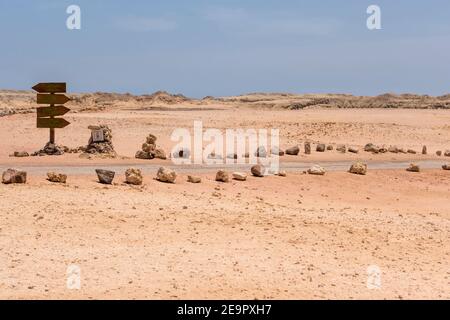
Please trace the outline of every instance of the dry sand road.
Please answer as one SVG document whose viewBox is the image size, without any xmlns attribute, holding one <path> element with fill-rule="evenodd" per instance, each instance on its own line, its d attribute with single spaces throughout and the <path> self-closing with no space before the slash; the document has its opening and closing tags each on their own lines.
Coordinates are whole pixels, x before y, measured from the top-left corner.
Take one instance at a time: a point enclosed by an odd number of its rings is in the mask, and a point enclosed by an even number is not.
<svg viewBox="0 0 450 320">
<path fill-rule="evenodd" d="M 289 110 L 266 103 L 288 103 L 279 97 L 264 96 L 264 103 L 252 96 L 202 101 L 174 101 L 136 102 L 132 96 L 110 101 L 111 97 L 93 96 L 92 109 L 83 110 L 81 102 L 66 118 L 73 124 L 57 133 L 58 142 L 71 147 L 85 145 L 89 136 L 88 125 L 106 123 L 113 129 L 115 147 L 120 157 L 116 159 L 81 159 L 75 154 L 52 157 L 13 158 L 8 155 L 19 150 L 36 151 L 48 140 L 48 131 L 35 129 L 35 114 L 25 112 L 0 118 L 0 168 L 17 167 L 30 171 L 27 185 L 0 185 L 0 298 L 75 298 L 90 299 L 109 298 L 194 299 L 199 298 L 272 299 L 391 299 L 450 299 L 450 172 L 438 168 L 450 158 L 436 156 L 434 151 L 450 149 L 450 111 L 446 110 L 308 108 L 301 110 Z M 250 178 L 244 182 L 219 183 L 214 181 L 214 169 L 178 168 L 179 176 L 176 184 L 164 184 L 153 180 L 158 165 L 171 165 L 170 160 L 139 160 L 132 158 L 150 132 L 158 135 L 158 144 L 168 151 L 174 145 L 169 136 L 175 127 L 192 128 L 193 120 L 202 120 L 206 128 L 279 128 L 281 147 L 286 148 L 308 140 L 330 144 L 346 143 L 360 148 L 369 142 L 415 149 L 420 154 L 341 154 L 335 151 L 282 157 L 282 167 L 287 168 L 288 177 Z M 144 167 L 144 185 L 138 188 L 123 184 L 123 171 L 129 166 Z M 117 169 L 118 173 L 115 186 L 99 185 L 92 170 L 97 167 Z M 81 290 L 67 290 L 67 266 L 78 265 L 81 271 Z M 380 289 L 367 289 L 367 269 L 377 265 L 382 273 Z M 345 173 L 348 164 L 357 160 L 369 162 L 369 172 L 365 177 Z M 67 185 L 53 184 L 45 180 L 45 172 L 51 168 L 69 175 Z M 312 163 L 320 163 L 329 169 L 325 176 L 306 175 L 301 172 Z M 200 185 L 187 184 L 186 177 L 193 170 L 204 178 Z M 409 161 L 422 164 L 423 172 L 413 173 L 403 170 Z M 25 92 L 25 100 L 11 100 L 18 110 L 29 101 Z M 429 155 L 420 155 L 422 145 L 428 145 Z M 295 96 L 289 104 L 300 103 Z"/>
</svg>

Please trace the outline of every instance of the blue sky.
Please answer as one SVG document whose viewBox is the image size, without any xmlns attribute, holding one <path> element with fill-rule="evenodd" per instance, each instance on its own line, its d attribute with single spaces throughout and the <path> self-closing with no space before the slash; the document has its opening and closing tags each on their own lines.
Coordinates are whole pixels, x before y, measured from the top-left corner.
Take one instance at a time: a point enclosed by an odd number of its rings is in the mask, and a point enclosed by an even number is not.
<svg viewBox="0 0 450 320">
<path fill-rule="evenodd" d="M 66 81 L 71 92 L 107 91 L 140 94 L 163 90 L 195 97 L 233 95 L 251 92 L 279 92 L 312 93 L 328 92 L 374 95 L 387 92 L 402 93 L 406 92 L 439 95 L 450 92 L 450 0 L 413 1 L 347 0 L 298 1 L 274 0 L 168 0 L 164 1 L 78 0 L 0 0 L 0 89 L 28 89 L 37 82 L 50 81 Z M 382 15 L 382 30 L 369 31 L 366 27 L 367 7 L 372 4 L 380 5 Z M 66 25 L 66 9 L 71 3 L 81 7 L 82 30 L 67 30 Z"/>
</svg>

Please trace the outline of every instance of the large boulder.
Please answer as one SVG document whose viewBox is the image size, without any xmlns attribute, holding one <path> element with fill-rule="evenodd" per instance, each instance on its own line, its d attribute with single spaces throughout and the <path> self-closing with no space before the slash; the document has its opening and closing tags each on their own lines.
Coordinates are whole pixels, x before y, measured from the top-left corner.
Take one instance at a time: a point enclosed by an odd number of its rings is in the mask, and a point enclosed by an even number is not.
<svg viewBox="0 0 450 320">
<path fill-rule="evenodd" d="M 362 175 L 366 175 L 367 171 L 367 166 L 365 163 L 359 162 L 355 162 L 357 163 L 352 164 L 349 170 L 350 173 Z"/>
<path fill-rule="evenodd" d="M 143 177 L 140 169 L 130 168 L 131 169 L 127 169 L 125 173 L 126 183 L 133 185 L 142 185 L 143 181 Z"/>
<path fill-rule="evenodd" d="M 47 180 L 54 183 L 60 183 L 65 184 L 67 180 L 67 175 L 53 172 L 48 172 L 47 175 Z"/>
<path fill-rule="evenodd" d="M 157 180 L 168 183 L 175 183 L 175 182 L 177 175 L 175 171 L 168 168 L 162 167 L 160 167 L 157 173 Z"/>
<path fill-rule="evenodd" d="M 21 184 L 26 183 L 27 177 L 27 173 L 24 171 L 22 171 L 14 169 L 7 169 L 2 175 L 2 183 L 5 184 Z"/>
<path fill-rule="evenodd" d="M 251 168 L 251 172 L 253 176 L 258 177 L 264 177 L 265 171 L 265 167 L 261 165 L 257 164 L 259 165 L 255 165 Z"/>
<path fill-rule="evenodd" d="M 112 184 L 113 180 L 115 176 L 115 172 L 114 171 L 99 169 L 95 169 L 99 182 L 103 184 Z"/>
<path fill-rule="evenodd" d="M 325 173 L 325 169 L 322 167 L 318 165 L 314 165 L 310 169 L 309 168 L 307 172 L 312 175 L 324 175 Z"/>
<path fill-rule="evenodd" d="M 292 147 L 287 149 L 285 152 L 287 155 L 295 155 L 295 156 L 299 154 L 300 150 L 299 146 L 294 146 Z"/>
<path fill-rule="evenodd" d="M 219 182 L 229 182 L 229 176 L 228 172 L 227 172 L 223 170 L 219 170 L 216 174 L 216 178 L 215 180 Z"/>
</svg>

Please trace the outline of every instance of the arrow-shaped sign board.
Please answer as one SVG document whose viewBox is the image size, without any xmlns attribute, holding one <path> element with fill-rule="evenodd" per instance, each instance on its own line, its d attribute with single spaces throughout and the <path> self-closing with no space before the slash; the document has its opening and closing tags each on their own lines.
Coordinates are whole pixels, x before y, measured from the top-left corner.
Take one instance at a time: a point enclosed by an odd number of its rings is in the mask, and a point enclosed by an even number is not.
<svg viewBox="0 0 450 320">
<path fill-rule="evenodd" d="M 65 114 L 70 111 L 70 109 L 64 106 L 55 106 L 53 107 L 41 107 L 37 108 L 37 116 L 38 118 L 49 117 L 61 116 Z"/>
<path fill-rule="evenodd" d="M 33 87 L 31 88 L 34 90 L 40 93 L 65 93 L 66 91 L 66 83 L 39 83 Z"/>
<path fill-rule="evenodd" d="M 37 94 L 37 103 L 40 104 L 49 104 L 53 105 L 58 104 L 64 104 L 69 101 L 70 101 L 70 98 L 63 94 Z"/>
<path fill-rule="evenodd" d="M 64 119 L 62 118 L 37 118 L 37 128 L 52 128 L 50 129 L 57 128 L 63 128 L 69 125 L 70 123 Z"/>
</svg>

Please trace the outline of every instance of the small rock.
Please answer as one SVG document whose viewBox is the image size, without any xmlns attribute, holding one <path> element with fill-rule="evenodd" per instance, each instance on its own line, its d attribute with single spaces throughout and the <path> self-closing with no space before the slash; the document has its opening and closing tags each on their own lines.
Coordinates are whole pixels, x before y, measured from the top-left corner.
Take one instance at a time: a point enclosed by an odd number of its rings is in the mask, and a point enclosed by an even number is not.
<svg viewBox="0 0 450 320">
<path fill-rule="evenodd" d="M 201 183 L 202 180 L 201 177 L 197 176 L 188 175 L 188 177 L 187 181 L 190 183 Z"/>
<path fill-rule="evenodd" d="M 438 156 L 442 156 L 442 151 L 436 151 L 436 155 Z"/>
<path fill-rule="evenodd" d="M 367 165 L 361 162 L 357 162 L 353 164 L 352 165 L 349 170 L 349 172 L 354 174 L 365 175 L 367 172 Z"/>
<path fill-rule="evenodd" d="M 48 172 L 47 175 L 48 181 L 55 183 L 60 183 L 65 184 L 67 180 L 67 175 L 63 174 L 58 174 L 54 172 Z"/>
<path fill-rule="evenodd" d="M 377 153 L 379 152 L 379 148 L 372 143 L 369 143 L 365 145 L 364 150 L 364 151 L 368 152 L 372 152 Z"/>
<path fill-rule="evenodd" d="M 267 152 L 265 147 L 264 146 L 260 146 L 255 153 L 255 155 L 256 157 L 265 158 L 267 157 Z"/>
<path fill-rule="evenodd" d="M 288 155 L 295 155 L 295 156 L 299 154 L 300 150 L 299 146 L 296 146 L 292 147 L 286 150 L 285 153 Z"/>
<path fill-rule="evenodd" d="M 182 149 L 177 150 L 171 155 L 175 158 L 181 158 L 186 159 L 190 158 L 190 149 L 186 148 L 182 148 Z"/>
<path fill-rule="evenodd" d="M 29 157 L 29 156 L 28 152 L 22 151 L 18 151 L 14 152 L 13 156 L 16 157 Z"/>
<path fill-rule="evenodd" d="M 311 143 L 309 142 L 305 142 L 304 147 L 305 154 L 311 154 Z"/>
<path fill-rule="evenodd" d="M 26 183 L 27 178 L 27 174 L 25 171 L 21 171 L 14 169 L 7 169 L 4 173 L 3 171 L 2 179 L 2 183 L 5 184 L 22 184 Z"/>
<path fill-rule="evenodd" d="M 399 153 L 399 148 L 396 146 L 391 146 L 388 148 L 388 152 L 393 153 Z"/>
<path fill-rule="evenodd" d="M 410 172 L 420 172 L 420 168 L 417 164 L 411 163 L 409 167 L 406 170 Z"/>
<path fill-rule="evenodd" d="M 287 175 L 286 171 L 282 171 L 284 170 L 280 171 L 279 171 L 277 175 L 281 177 L 286 177 Z"/>
<path fill-rule="evenodd" d="M 151 152 L 147 152 L 143 151 L 139 150 L 141 151 L 137 151 L 135 155 L 135 158 L 139 159 L 143 159 L 147 160 L 152 159 L 154 158 L 153 154 Z"/>
<path fill-rule="evenodd" d="M 253 176 L 258 177 L 264 177 L 265 171 L 265 167 L 261 165 L 257 164 L 259 165 L 255 165 L 251 168 L 251 172 Z"/>
<path fill-rule="evenodd" d="M 442 169 L 445 170 L 450 170 L 450 164 L 446 164 L 442 166 Z"/>
<path fill-rule="evenodd" d="M 175 182 L 177 175 L 175 171 L 168 168 L 162 167 L 160 167 L 157 173 L 157 180 L 168 183 L 175 183 Z"/>
<path fill-rule="evenodd" d="M 142 151 L 149 153 L 155 150 L 156 149 L 156 145 L 155 144 L 151 144 L 145 143 L 142 145 Z"/>
<path fill-rule="evenodd" d="M 329 151 L 335 150 L 334 149 L 333 145 L 328 145 L 327 148 L 328 152 Z"/>
<path fill-rule="evenodd" d="M 307 172 L 312 175 L 324 175 L 325 173 L 325 169 L 322 167 L 318 165 L 314 165 L 310 169 L 309 168 Z"/>
<path fill-rule="evenodd" d="M 218 154 L 217 155 L 213 152 L 208 155 L 208 159 L 213 159 L 220 160 L 222 159 L 222 155 Z"/>
<path fill-rule="evenodd" d="M 234 172 L 232 175 L 234 180 L 242 181 L 246 181 L 247 177 L 247 174 L 242 172 Z"/>
<path fill-rule="evenodd" d="M 284 156 L 285 152 L 279 149 L 279 147 L 272 147 L 271 150 L 271 154 L 273 155 Z"/>
<path fill-rule="evenodd" d="M 423 146 L 422 149 L 422 155 L 427 155 L 427 146 Z"/>
<path fill-rule="evenodd" d="M 337 151 L 342 153 L 346 153 L 347 149 L 346 146 L 341 144 L 342 145 L 338 145 L 336 148 Z"/>
<path fill-rule="evenodd" d="M 407 153 L 412 154 L 416 154 L 417 152 L 415 150 L 409 149 L 408 148 Z"/>
<path fill-rule="evenodd" d="M 316 148 L 316 152 L 325 152 L 326 148 L 326 145 L 321 143 L 317 145 Z"/>
<path fill-rule="evenodd" d="M 229 176 L 228 172 L 227 172 L 223 170 L 219 170 L 216 175 L 216 179 L 214 180 L 221 182 L 229 182 Z"/>
<path fill-rule="evenodd" d="M 106 170 L 100 169 L 95 169 L 99 182 L 103 184 L 112 184 L 113 180 L 115 176 L 115 172 L 113 171 Z"/>
<path fill-rule="evenodd" d="M 227 157 L 229 159 L 234 159 L 234 160 L 238 159 L 238 155 L 235 153 L 230 153 L 232 154 L 228 154 Z"/>
<path fill-rule="evenodd" d="M 444 154 L 444 156 L 449 157 L 450 157 L 450 150 L 446 150 Z"/>
<path fill-rule="evenodd" d="M 359 153 L 359 148 L 355 147 L 349 147 L 348 150 L 348 152 L 353 153 Z"/>
<path fill-rule="evenodd" d="M 126 183 L 134 185 L 142 185 L 143 181 L 143 177 L 140 169 L 131 168 L 126 170 L 125 175 L 126 179 Z"/>
</svg>

